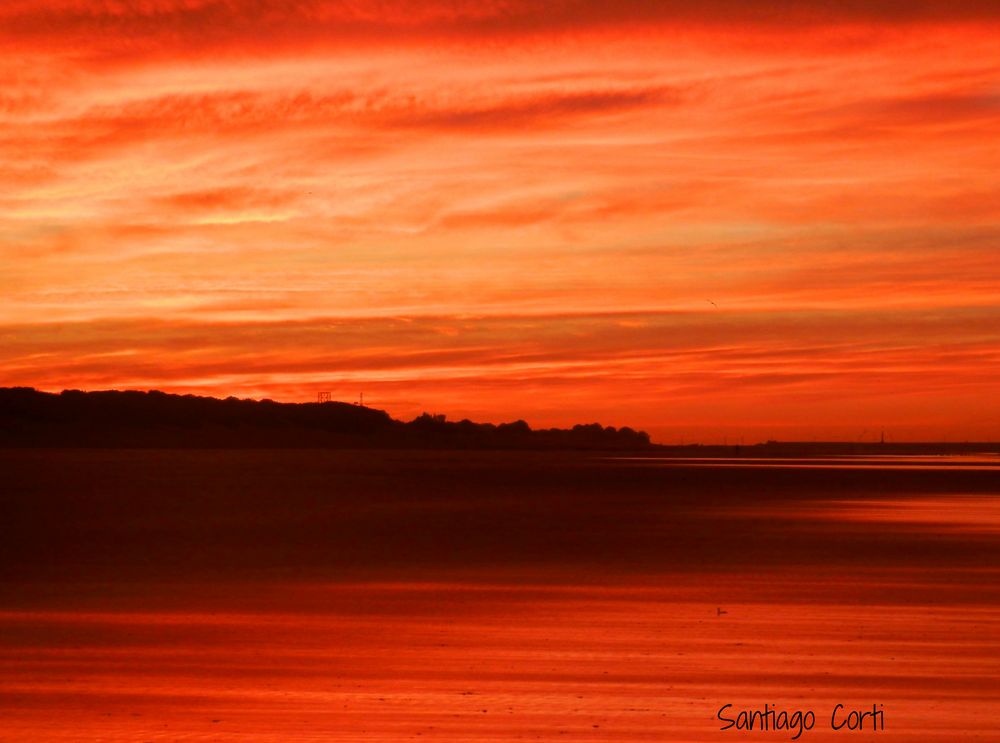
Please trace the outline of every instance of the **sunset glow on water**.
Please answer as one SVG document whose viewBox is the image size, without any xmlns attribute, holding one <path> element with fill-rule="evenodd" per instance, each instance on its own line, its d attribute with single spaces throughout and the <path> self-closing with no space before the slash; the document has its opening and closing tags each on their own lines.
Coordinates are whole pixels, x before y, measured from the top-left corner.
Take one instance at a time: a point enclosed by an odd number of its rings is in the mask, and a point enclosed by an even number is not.
<svg viewBox="0 0 1000 743">
<path fill-rule="evenodd" d="M 282 480 L 281 506 L 261 524 L 250 524 L 236 512 L 217 518 L 208 536 L 195 525 L 231 497 L 219 485 L 186 494 L 185 482 L 204 473 L 206 453 L 107 453 L 99 466 L 74 453 L 37 454 L 14 466 L 17 483 L 38 482 L 41 502 L 21 503 L 21 519 L 43 543 L 55 533 L 28 516 L 81 497 L 141 534 L 143 474 L 160 473 L 161 485 L 150 495 L 173 520 L 163 534 L 100 549 L 98 536 L 123 531 L 94 512 L 74 541 L 74 565 L 49 556 L 44 581 L 36 567 L 8 581 L 0 625 L 5 740 L 524 740 L 678 741 L 743 740 L 749 731 L 720 731 L 719 708 L 813 710 L 818 721 L 801 739 L 840 740 L 829 719 L 838 702 L 848 710 L 883 705 L 887 741 L 1000 740 L 991 727 L 1000 709 L 1000 594 L 997 587 L 996 474 L 984 471 L 849 469 L 852 484 L 830 484 L 818 469 L 790 470 L 755 464 L 734 478 L 731 468 L 683 465 L 651 468 L 641 479 L 621 479 L 633 465 L 570 455 L 488 455 L 398 454 L 218 453 L 216 483 L 236 482 L 248 508 Z M 380 553 L 373 513 L 407 523 L 413 540 L 404 553 Z M 305 498 L 314 502 L 312 530 L 277 516 Z M 306 462 L 312 458 L 312 474 L 328 481 L 322 497 L 312 494 Z M 82 493 L 61 479 L 70 473 L 88 484 Z M 762 740 L 788 740 L 786 731 L 769 731 Z M 936 492 L 952 483 L 967 495 Z"/>
<path fill-rule="evenodd" d="M 5 731 L 12 739 L 59 740 L 211 739 L 222 735 L 251 740 L 390 740 L 422 738 L 446 740 L 578 739 L 609 740 L 723 740 L 713 715 L 727 701 L 738 709 L 771 706 L 815 710 L 820 721 L 806 739 L 830 739 L 829 715 L 839 701 L 851 709 L 885 705 L 889 740 L 916 740 L 997 739 L 989 730 L 1000 700 L 993 680 L 1000 655 L 1000 620 L 994 607 L 917 608 L 890 603 L 834 606 L 779 602 L 775 592 L 733 596 L 732 584 L 746 582 L 742 576 L 716 576 L 713 582 L 735 599 L 721 618 L 707 599 L 693 600 L 677 589 L 511 588 L 496 592 L 465 584 L 427 586 L 307 586 L 309 610 L 301 613 L 297 590 L 270 592 L 280 609 L 237 614 L 165 612 L 3 614 Z M 30 641 L 15 653 L 8 646 L 12 635 Z"/>
</svg>

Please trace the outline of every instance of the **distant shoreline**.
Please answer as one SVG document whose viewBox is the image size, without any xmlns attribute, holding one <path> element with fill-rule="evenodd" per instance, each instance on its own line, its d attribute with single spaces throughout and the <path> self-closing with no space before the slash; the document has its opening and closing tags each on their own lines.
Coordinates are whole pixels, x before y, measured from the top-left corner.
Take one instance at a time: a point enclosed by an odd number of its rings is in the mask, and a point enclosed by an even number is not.
<svg viewBox="0 0 1000 743">
<path fill-rule="evenodd" d="M 770 441 L 749 445 L 688 444 L 682 445 L 652 444 L 653 453 L 660 456 L 664 455 L 695 458 L 712 457 L 760 458 L 764 459 L 787 458 L 878 456 L 915 456 L 1000 455 L 1000 442 L 894 442 L 890 443 L 833 441 L 819 442 Z"/>
<path fill-rule="evenodd" d="M 524 421 L 496 424 L 448 420 L 442 415 L 424 414 L 409 422 L 395 420 L 382 410 L 344 402 L 292 403 L 170 394 L 157 391 L 43 392 L 28 387 L 0 388 L 0 448 L 61 448 L 308 449 L 312 448 L 361 449 L 495 450 L 625 452 L 646 456 L 670 456 L 700 458 L 804 458 L 822 456 L 930 456 L 999 454 L 999 442 L 818 442 L 772 441 L 747 445 L 691 444 L 678 445 L 652 443 L 647 433 L 627 427 L 616 428 L 595 423 L 577 425 L 567 429 L 533 429 Z"/>
<path fill-rule="evenodd" d="M 290 403 L 168 394 L 160 391 L 116 391 L 47 393 L 28 387 L 0 388 L 0 448 L 263 448 L 412 449 L 646 451 L 653 448 L 647 433 L 626 427 L 617 428 L 594 423 L 576 425 L 568 429 L 533 429 L 523 420 L 497 424 L 447 420 L 444 415 L 425 413 L 409 422 L 395 420 L 383 410 L 344 402 Z"/>
</svg>

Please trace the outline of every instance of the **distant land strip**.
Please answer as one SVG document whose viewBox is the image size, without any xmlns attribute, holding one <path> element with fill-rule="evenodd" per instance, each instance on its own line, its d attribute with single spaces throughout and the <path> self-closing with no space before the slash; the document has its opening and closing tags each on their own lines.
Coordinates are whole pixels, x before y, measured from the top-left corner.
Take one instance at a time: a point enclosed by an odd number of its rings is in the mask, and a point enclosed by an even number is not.
<svg viewBox="0 0 1000 743">
<path fill-rule="evenodd" d="M 999 442 L 916 442 L 772 441 L 747 445 L 690 444 L 670 445 L 651 443 L 648 433 L 627 427 L 616 428 L 595 423 L 575 425 L 571 428 L 533 429 L 523 420 L 497 424 L 447 420 L 445 415 L 425 413 L 409 422 L 396 420 L 383 410 L 346 402 L 286 403 L 230 397 L 225 399 L 150 391 L 82 391 L 44 392 L 28 387 L 0 388 L 0 448 L 333 448 L 559 450 L 626 452 L 658 456 L 759 458 L 871 455 L 1000 455 Z"/>
<path fill-rule="evenodd" d="M 560 449 L 642 451 L 654 448 L 647 433 L 626 427 L 616 428 L 593 423 L 565 429 L 533 429 L 523 420 L 500 424 L 448 421 L 444 415 L 425 413 L 409 422 L 397 421 L 382 410 L 344 402 L 291 403 L 169 394 L 158 391 L 85 391 L 67 390 L 55 395 L 28 387 L 0 388 L 0 447 L 195 448 L 415 448 L 446 449 Z"/>
</svg>

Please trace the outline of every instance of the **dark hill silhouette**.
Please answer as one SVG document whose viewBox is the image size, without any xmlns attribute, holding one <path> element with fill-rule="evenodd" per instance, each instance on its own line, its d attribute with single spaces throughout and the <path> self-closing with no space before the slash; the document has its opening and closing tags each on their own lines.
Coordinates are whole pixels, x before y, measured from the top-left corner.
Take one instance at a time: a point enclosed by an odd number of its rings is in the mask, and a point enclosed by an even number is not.
<svg viewBox="0 0 1000 743">
<path fill-rule="evenodd" d="M 651 448 L 648 434 L 625 427 L 620 429 L 593 424 L 564 429 L 532 430 L 524 420 L 496 425 L 469 421 L 449 422 L 441 415 L 423 415 L 410 422 L 397 421 L 381 410 L 342 402 L 306 403 L 278 403 L 270 400 L 222 399 L 148 391 L 66 391 L 56 394 L 23 388 L 0 388 L 0 447 L 77 447 L 178 448 L 216 447 L 249 448 L 297 448 L 320 447 L 639 450 Z"/>
</svg>

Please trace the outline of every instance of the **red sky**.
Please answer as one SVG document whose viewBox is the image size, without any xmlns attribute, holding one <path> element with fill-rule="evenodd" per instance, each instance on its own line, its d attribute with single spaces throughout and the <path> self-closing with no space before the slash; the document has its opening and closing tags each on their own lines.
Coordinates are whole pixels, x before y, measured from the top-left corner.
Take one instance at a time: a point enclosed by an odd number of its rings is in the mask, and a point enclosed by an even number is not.
<svg viewBox="0 0 1000 743">
<path fill-rule="evenodd" d="M 185 392 L 311 401 L 321 389 L 410 417 L 425 410 L 494 421 L 523 418 L 538 426 L 590 421 L 643 427 L 662 441 L 787 438 L 870 438 L 884 426 L 890 439 L 1000 438 L 1000 10 L 995 2 L 570 2 L 278 2 L 274 0 L 6 0 L 0 8 L 0 383 L 50 389 L 156 388 Z"/>
</svg>

